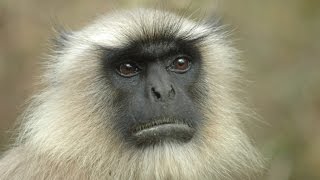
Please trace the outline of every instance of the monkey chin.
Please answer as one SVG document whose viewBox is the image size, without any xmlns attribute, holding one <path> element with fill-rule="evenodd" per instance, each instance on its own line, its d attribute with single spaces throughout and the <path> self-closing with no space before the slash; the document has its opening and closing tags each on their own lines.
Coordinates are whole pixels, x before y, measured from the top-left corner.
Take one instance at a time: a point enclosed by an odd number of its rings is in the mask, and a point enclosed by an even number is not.
<svg viewBox="0 0 320 180">
<path fill-rule="evenodd" d="M 163 120 L 156 120 L 147 123 L 141 124 L 135 127 L 132 131 L 131 135 L 137 146 L 140 147 L 159 145 L 169 142 L 178 143 L 186 143 L 190 141 L 193 137 L 196 131 L 194 127 L 189 123 L 183 122 L 185 121 Z"/>
</svg>

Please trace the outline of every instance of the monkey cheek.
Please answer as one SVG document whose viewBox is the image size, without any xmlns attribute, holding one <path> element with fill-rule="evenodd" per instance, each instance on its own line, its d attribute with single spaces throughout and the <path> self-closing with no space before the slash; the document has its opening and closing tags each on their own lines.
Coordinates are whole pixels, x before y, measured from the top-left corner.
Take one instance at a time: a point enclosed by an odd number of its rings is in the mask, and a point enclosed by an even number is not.
<svg viewBox="0 0 320 180">
<path fill-rule="evenodd" d="M 191 127 L 186 124 L 162 124 L 164 125 L 160 125 L 141 130 L 133 133 L 132 135 L 138 146 L 145 145 L 152 145 L 160 143 L 169 142 L 186 143 L 190 141 L 194 135 L 195 133 L 195 129 Z"/>
</svg>

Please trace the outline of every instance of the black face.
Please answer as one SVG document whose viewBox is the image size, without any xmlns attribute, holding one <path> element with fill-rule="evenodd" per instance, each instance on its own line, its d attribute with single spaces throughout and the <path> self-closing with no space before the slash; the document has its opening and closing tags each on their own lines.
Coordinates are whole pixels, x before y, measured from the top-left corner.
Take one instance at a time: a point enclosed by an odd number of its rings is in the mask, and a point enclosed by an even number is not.
<svg viewBox="0 0 320 180">
<path fill-rule="evenodd" d="M 132 41 L 125 47 L 113 49 L 107 49 L 104 58 L 104 71 L 109 81 L 118 94 L 114 99 L 114 103 L 119 107 L 119 113 L 114 122 L 116 130 L 120 132 L 126 142 L 139 146 L 146 146 L 171 141 L 171 142 L 186 143 L 192 139 L 202 118 L 199 113 L 193 96 L 194 92 L 194 85 L 198 78 L 200 73 L 201 57 L 198 49 L 193 41 L 178 39 L 166 38 L 161 38 L 147 41 Z"/>
</svg>

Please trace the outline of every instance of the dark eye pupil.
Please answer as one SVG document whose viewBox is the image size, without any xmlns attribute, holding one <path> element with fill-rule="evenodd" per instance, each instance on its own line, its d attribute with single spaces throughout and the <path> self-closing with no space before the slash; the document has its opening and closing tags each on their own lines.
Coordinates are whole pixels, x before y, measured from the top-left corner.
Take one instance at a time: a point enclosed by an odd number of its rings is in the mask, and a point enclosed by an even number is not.
<svg viewBox="0 0 320 180">
<path fill-rule="evenodd" d="M 180 59 L 175 60 L 174 65 L 174 69 L 181 71 L 184 71 L 188 69 L 189 67 L 189 61 L 187 59 L 183 58 L 178 58 Z"/>
<path fill-rule="evenodd" d="M 186 63 L 185 59 L 178 59 L 177 61 L 177 65 L 180 66 L 185 66 L 186 64 Z"/>
<path fill-rule="evenodd" d="M 139 71 L 139 68 L 133 63 L 122 63 L 124 64 L 120 64 L 119 68 L 118 66 L 118 70 L 120 74 L 120 75 L 127 76 L 127 77 L 136 75 Z"/>
</svg>

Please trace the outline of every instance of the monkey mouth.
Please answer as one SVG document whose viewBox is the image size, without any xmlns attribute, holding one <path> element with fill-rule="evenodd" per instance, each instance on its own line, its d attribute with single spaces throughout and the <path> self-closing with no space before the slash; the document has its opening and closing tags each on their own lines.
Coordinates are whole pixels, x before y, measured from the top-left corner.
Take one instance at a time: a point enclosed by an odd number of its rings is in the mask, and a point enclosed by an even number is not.
<svg viewBox="0 0 320 180">
<path fill-rule="evenodd" d="M 191 124 L 186 122 L 187 121 L 179 121 L 167 119 L 160 119 L 162 120 L 157 120 L 142 124 L 139 125 L 133 128 L 132 133 L 132 137 L 134 138 L 138 145 L 150 145 L 159 143 L 164 142 L 172 141 L 176 142 L 180 142 L 184 143 L 189 142 L 192 138 L 195 132 L 195 128 Z"/>
</svg>

